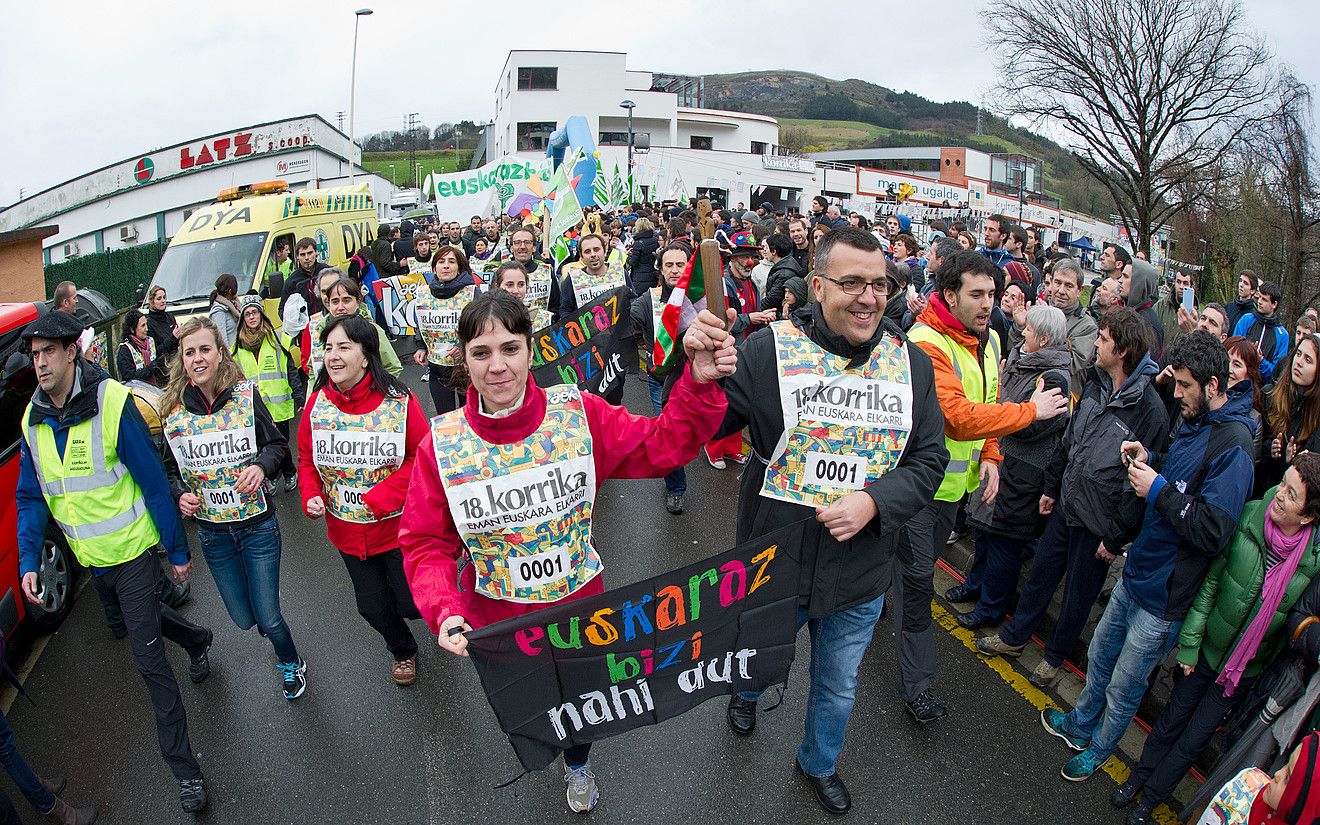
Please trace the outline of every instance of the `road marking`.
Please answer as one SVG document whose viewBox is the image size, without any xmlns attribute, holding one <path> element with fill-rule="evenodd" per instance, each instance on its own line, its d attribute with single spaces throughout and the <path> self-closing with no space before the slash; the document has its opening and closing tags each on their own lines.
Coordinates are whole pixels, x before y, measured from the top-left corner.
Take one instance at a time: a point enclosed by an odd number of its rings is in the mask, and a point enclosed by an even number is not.
<svg viewBox="0 0 1320 825">
<path fill-rule="evenodd" d="M 17 669 L 15 674 L 20 685 L 25 685 L 27 679 L 35 667 L 37 662 L 52 638 L 58 630 L 44 634 L 34 641 L 32 648 L 24 662 Z M 0 690 L 0 712 L 8 714 L 13 703 L 19 694 L 17 688 L 6 680 Z M 91 581 L 91 574 L 83 577 L 70 599 L 76 599 Z"/>
<path fill-rule="evenodd" d="M 1063 709 L 1053 699 L 1031 683 L 1002 656 L 985 657 L 976 650 L 977 634 L 960 626 L 952 613 L 940 604 L 932 600 L 932 616 L 935 622 L 970 651 L 990 669 L 1000 676 L 1010 687 L 1038 710 L 1049 708 Z M 1111 755 L 1101 768 L 1118 785 L 1126 781 L 1130 773 L 1128 765 L 1117 756 Z M 1166 805 L 1160 805 L 1154 813 L 1155 820 L 1163 825 L 1177 825 L 1178 821 L 1175 813 Z"/>
</svg>

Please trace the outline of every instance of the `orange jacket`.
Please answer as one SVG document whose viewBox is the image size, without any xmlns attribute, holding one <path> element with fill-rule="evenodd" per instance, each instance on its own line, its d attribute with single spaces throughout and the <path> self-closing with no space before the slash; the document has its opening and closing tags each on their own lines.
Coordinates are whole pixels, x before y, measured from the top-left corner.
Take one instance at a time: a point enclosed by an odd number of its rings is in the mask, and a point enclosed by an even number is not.
<svg viewBox="0 0 1320 825">
<path fill-rule="evenodd" d="M 1029 425 L 1035 420 L 1036 408 L 1035 403 L 974 403 L 967 398 L 962 384 L 945 354 L 937 346 L 918 341 L 918 345 L 930 356 L 934 370 L 937 397 L 945 419 L 945 433 L 948 438 L 958 441 L 973 441 L 986 438 L 980 460 L 997 463 L 1003 460 L 997 445 L 997 437 L 1015 432 Z M 917 320 L 962 346 L 980 363 L 982 341 L 953 316 L 940 294 L 936 291 Z"/>
</svg>

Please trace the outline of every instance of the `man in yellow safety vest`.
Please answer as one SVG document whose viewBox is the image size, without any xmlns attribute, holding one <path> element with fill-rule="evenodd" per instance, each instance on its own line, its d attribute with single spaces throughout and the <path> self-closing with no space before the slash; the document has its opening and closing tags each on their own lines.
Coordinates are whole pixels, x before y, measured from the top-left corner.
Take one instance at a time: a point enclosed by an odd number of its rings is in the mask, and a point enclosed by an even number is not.
<svg viewBox="0 0 1320 825">
<path fill-rule="evenodd" d="M 101 596 L 121 609 L 138 669 L 147 686 L 154 710 L 161 753 L 179 784 L 183 810 L 198 812 L 207 805 L 202 773 L 190 742 L 183 700 L 159 638 L 163 636 L 189 651 L 191 680 L 198 683 L 208 676 L 212 631 L 190 623 L 156 599 L 159 570 L 155 547 L 163 543 L 177 579 L 186 580 L 191 566 L 187 542 L 160 460 L 128 389 L 85 362 L 76 345 L 83 326 L 67 313 L 51 312 L 31 323 L 22 335 L 30 350 L 38 387 L 24 416 L 17 503 L 20 568 L 24 596 L 33 603 L 41 603 L 44 587 L 39 562 L 48 521 L 53 517 L 78 561 L 90 569 Z"/>
</svg>

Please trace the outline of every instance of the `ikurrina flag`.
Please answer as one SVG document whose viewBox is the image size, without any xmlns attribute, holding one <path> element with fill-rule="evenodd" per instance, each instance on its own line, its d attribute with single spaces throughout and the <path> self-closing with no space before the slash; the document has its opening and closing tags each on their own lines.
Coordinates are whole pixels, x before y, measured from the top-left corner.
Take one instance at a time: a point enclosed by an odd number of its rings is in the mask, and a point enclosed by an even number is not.
<svg viewBox="0 0 1320 825">
<path fill-rule="evenodd" d="M 674 366 L 682 350 L 681 337 L 700 311 L 705 308 L 705 281 L 708 276 L 704 271 L 699 250 L 693 254 L 661 313 L 654 340 L 653 359 L 655 373 L 662 375 Z M 722 278 L 722 273 L 715 272 L 708 277 Z"/>
<path fill-rule="evenodd" d="M 565 749 L 663 722 L 711 699 L 742 691 L 759 691 L 786 682 L 794 657 L 799 607 L 798 586 L 804 522 L 797 522 L 723 553 L 654 578 L 586 598 L 553 604 L 543 609 L 468 632 L 468 651 L 496 717 L 526 771 L 545 768 Z M 513 556 L 509 565 L 541 564 L 537 557 Z"/>
</svg>

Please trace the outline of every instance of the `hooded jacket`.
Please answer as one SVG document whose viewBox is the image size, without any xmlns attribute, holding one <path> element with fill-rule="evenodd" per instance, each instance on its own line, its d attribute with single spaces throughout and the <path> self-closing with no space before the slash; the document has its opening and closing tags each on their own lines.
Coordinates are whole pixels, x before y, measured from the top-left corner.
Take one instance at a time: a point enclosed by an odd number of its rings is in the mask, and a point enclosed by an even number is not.
<svg viewBox="0 0 1320 825">
<path fill-rule="evenodd" d="M 1148 354 L 1115 393 L 1108 373 L 1092 366 L 1086 385 L 1046 473 L 1043 494 L 1057 500 L 1070 527 L 1082 527 L 1099 538 L 1115 553 L 1138 533 L 1144 511 L 1143 502 L 1132 492 L 1121 457 L 1122 441 L 1138 441 L 1150 449 L 1164 450 L 1168 439 L 1168 417 L 1153 380 L 1160 369 Z"/>
<path fill-rule="evenodd" d="M 999 446 L 1004 457 L 1000 467 L 998 494 L 990 504 L 985 504 L 978 493 L 968 496 L 968 517 L 976 526 L 996 534 L 1026 540 L 1037 538 L 1043 528 L 1044 519 L 1038 511 L 1046 467 L 1050 464 L 1070 417 L 1065 414 L 1043 421 L 1034 421 L 1023 429 L 999 438 Z M 1014 350 L 1001 377 L 1000 397 L 1006 401 L 1020 401 L 1030 398 L 1038 380 L 1043 380 L 1047 390 L 1057 388 L 1068 396 L 1071 358 L 1065 341 L 1060 340 L 1043 349 L 1028 353 Z"/>
<path fill-rule="evenodd" d="M 759 307 L 762 310 L 773 310 L 778 313 L 782 306 L 785 292 L 785 285 L 789 279 L 796 277 L 805 278 L 805 273 L 792 255 L 788 255 L 773 264 L 770 268 Z"/>
<path fill-rule="evenodd" d="M 1153 336 L 1150 354 L 1158 363 L 1164 360 L 1164 340 L 1163 325 L 1153 306 L 1157 296 L 1157 272 L 1152 265 L 1142 259 L 1134 259 L 1131 265 L 1132 269 L 1129 293 L 1125 303 L 1147 322 Z"/>
<path fill-rule="evenodd" d="M 883 334 L 896 337 L 906 345 L 911 367 L 913 427 L 899 466 L 862 490 L 876 503 L 877 516 L 850 540 L 840 543 L 816 520 L 805 526 L 801 551 L 802 575 L 799 585 L 799 599 L 811 618 L 825 617 L 875 598 L 888 589 L 892 576 L 893 558 L 902 526 L 932 500 L 948 462 L 930 358 L 892 323 L 884 320 L 872 339 L 856 347 L 829 329 L 817 302 L 792 314 L 790 320 L 821 348 L 859 364 L 866 360 Z M 760 496 L 767 461 L 785 431 L 773 332 L 767 328 L 751 335 L 739 349 L 737 372 L 722 383 L 728 399 L 728 414 L 717 437 L 748 428 L 756 460 L 749 461 L 742 474 L 737 523 L 738 544 L 815 515 L 812 508 Z"/>
<path fill-rule="evenodd" d="M 1226 305 L 1227 319 L 1227 329 L 1231 330 L 1236 328 L 1237 323 L 1244 314 L 1255 312 L 1255 302 L 1253 296 L 1246 299 L 1237 299 L 1231 302 Z"/>
<path fill-rule="evenodd" d="M 190 557 L 186 536 L 157 451 L 151 440 L 145 423 L 135 404 L 126 403 L 121 416 L 116 448 L 119 459 L 138 486 L 172 564 L 185 565 Z M 64 406 L 57 409 L 43 390 L 37 388 L 32 400 L 32 412 L 26 425 L 47 424 L 52 428 L 57 449 L 62 453 L 66 450 L 69 429 L 98 414 L 97 388 L 101 381 L 110 379 L 96 366 L 79 357 L 74 362 L 74 382 Z M 20 439 L 19 478 L 16 491 L 20 575 L 36 571 L 51 512 L 36 477 L 34 461 L 25 439 Z"/>
<path fill-rule="evenodd" d="M 1229 395 L 1223 405 L 1181 425 L 1166 454 L 1150 450 L 1149 465 L 1159 471 L 1148 492 L 1142 528 L 1127 555 L 1122 575 L 1126 592 L 1144 610 L 1166 621 L 1180 621 L 1185 617 L 1213 558 L 1223 551 L 1232 538 L 1253 483 L 1253 423 L 1250 417 L 1251 397 L 1246 393 Z"/>
<path fill-rule="evenodd" d="M 286 438 L 275 425 L 266 405 L 254 387 L 253 398 L 257 453 L 250 463 L 261 468 L 268 479 L 276 478 L 289 451 L 289 446 Z M 233 396 L 233 387 L 227 388 L 218 395 L 213 403 L 208 403 L 200 391 L 190 383 L 184 388 L 182 399 L 183 408 L 194 415 L 208 415 L 223 408 Z M 176 502 L 184 493 L 196 491 L 186 485 L 183 479 L 173 450 L 167 446 L 164 452 L 164 464 L 170 484 L 171 494 Z M 225 527 L 235 529 L 255 525 L 275 516 L 276 510 L 274 496 L 267 494 L 267 508 L 264 512 L 243 521 L 227 523 Z M 211 529 L 209 524 L 198 521 L 199 529 Z"/>
<path fill-rule="evenodd" d="M 975 403 L 967 399 L 963 385 L 947 356 L 937 346 L 918 343 L 930 358 L 934 370 L 937 394 L 944 417 L 944 431 L 947 437 L 956 441 L 974 441 L 985 438 L 981 461 L 998 463 L 1002 457 L 997 444 L 997 437 L 1021 430 L 1035 420 L 1036 408 L 1033 402 Z M 945 302 L 942 293 L 937 290 L 931 294 L 929 302 L 917 320 L 951 339 L 955 345 L 964 347 L 978 363 L 982 362 L 983 350 L 988 344 L 988 338 L 977 337 L 955 318 Z"/>
<path fill-rule="evenodd" d="M 1262 317 L 1255 310 L 1243 314 L 1238 320 L 1233 328 L 1233 335 L 1244 337 L 1256 346 L 1261 355 L 1260 369 L 1263 380 L 1267 384 L 1272 382 L 1275 371 L 1287 356 L 1290 348 L 1290 334 L 1286 326 L 1279 322 L 1276 316 Z"/>
<path fill-rule="evenodd" d="M 149 309 L 145 315 L 148 322 L 148 333 L 156 343 L 157 352 L 163 355 L 168 359 L 178 347 L 178 342 L 174 332 L 177 322 L 173 314 L 166 310 Z"/>
<path fill-rule="evenodd" d="M 1254 619 L 1262 604 L 1261 598 L 1266 570 L 1267 545 L 1264 535 L 1264 523 L 1277 488 L 1268 491 L 1263 500 L 1252 501 L 1245 505 L 1240 524 L 1228 549 L 1215 558 L 1187 616 L 1180 634 L 1178 659 L 1181 664 L 1195 665 L 1201 656 L 1215 671 L 1220 671 L 1248 625 Z M 1285 645 L 1287 637 L 1284 632 L 1291 606 L 1297 603 L 1320 568 L 1320 532 L 1313 531 L 1310 543 L 1297 551 L 1302 555 L 1256 653 L 1243 674 L 1248 678 L 1260 674 Z"/>
<path fill-rule="evenodd" d="M 629 282 L 634 295 L 639 295 L 656 284 L 656 267 L 659 242 L 654 229 L 634 234 L 631 250 L 626 260 L 626 267 L 629 271 Z"/>
</svg>

